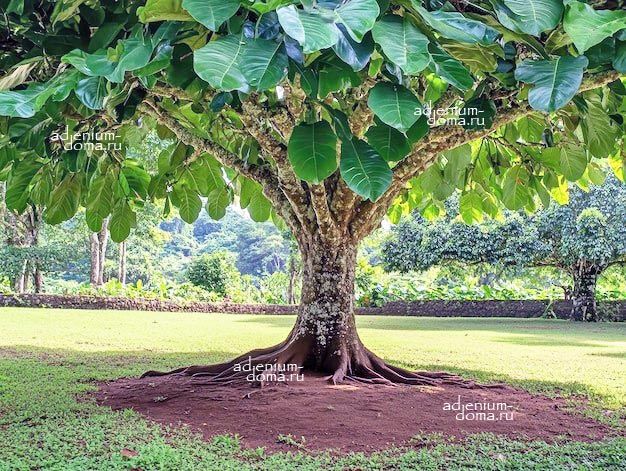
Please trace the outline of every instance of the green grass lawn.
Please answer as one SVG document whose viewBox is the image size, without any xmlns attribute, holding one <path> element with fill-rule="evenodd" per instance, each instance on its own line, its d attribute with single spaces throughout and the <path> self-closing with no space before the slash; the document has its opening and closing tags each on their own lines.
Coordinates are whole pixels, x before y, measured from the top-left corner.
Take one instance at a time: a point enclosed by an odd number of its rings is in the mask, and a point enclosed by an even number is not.
<svg viewBox="0 0 626 471">
<path fill-rule="evenodd" d="M 149 422 L 131 411 L 113 412 L 90 401 L 77 401 L 77 396 L 93 389 L 93 381 L 138 374 L 147 369 L 165 369 L 186 364 L 219 362 L 256 346 L 269 345 L 285 337 L 293 321 L 293 317 L 173 313 L 15 309 L 1 308 L 0 313 L 0 470 L 29 469 L 57 469 L 61 470 L 110 469 L 279 469 L 623 469 L 626 464 L 626 443 L 622 438 L 595 444 L 571 443 L 551 446 L 541 442 L 525 443 L 478 435 L 462 445 L 435 442 L 421 449 L 391 450 L 369 456 L 353 454 L 339 458 L 323 455 L 282 454 L 268 455 L 261 450 L 242 450 L 235 437 L 219 437 L 207 444 L 187 430 L 168 430 Z M 577 410 L 616 425 L 626 408 L 626 324 L 584 324 L 547 320 L 402 318 L 361 317 L 358 322 L 363 341 L 388 361 L 412 369 L 444 369 L 484 381 L 504 381 L 534 391 L 571 396 Z M 129 459 L 120 454 L 123 448 L 139 451 L 138 456 Z M 573 398 L 579 394 L 591 400 L 586 407 Z"/>
</svg>

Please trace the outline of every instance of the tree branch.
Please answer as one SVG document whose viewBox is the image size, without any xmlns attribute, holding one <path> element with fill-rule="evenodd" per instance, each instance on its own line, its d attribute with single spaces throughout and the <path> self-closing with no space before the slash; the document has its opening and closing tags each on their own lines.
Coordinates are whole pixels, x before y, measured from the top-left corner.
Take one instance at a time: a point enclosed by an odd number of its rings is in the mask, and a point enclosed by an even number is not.
<svg viewBox="0 0 626 471">
<path fill-rule="evenodd" d="M 198 151 L 209 153 L 224 166 L 231 168 L 262 185 L 264 194 L 270 201 L 279 215 L 283 218 L 292 231 L 297 231 L 301 223 L 296 219 L 291 206 L 284 194 L 280 189 L 280 184 L 276 176 L 268 167 L 252 164 L 212 142 L 196 135 L 184 127 L 175 119 L 153 102 L 146 100 L 139 107 L 141 111 L 155 118 L 158 122 L 171 130 L 180 141 Z"/>
<path fill-rule="evenodd" d="M 311 198 L 311 202 L 317 221 L 318 226 L 322 236 L 332 239 L 337 238 L 339 234 L 337 223 L 332 215 L 328 201 L 326 189 L 323 182 L 319 184 L 310 184 L 308 185 Z"/>
<path fill-rule="evenodd" d="M 431 130 L 427 136 L 416 144 L 411 153 L 394 168 L 394 173 L 391 185 L 385 194 L 376 202 L 364 201 L 357 210 L 360 216 L 352 221 L 352 232 L 358 240 L 368 234 L 373 226 L 377 225 L 384 216 L 388 208 L 395 199 L 405 188 L 407 183 L 434 163 L 442 152 L 456 148 L 470 142 L 487 136 L 499 128 L 536 111 L 531 108 L 526 102 L 510 104 L 504 112 L 500 114 L 489 129 L 478 130 L 469 132 L 460 126 L 442 126 Z M 586 77 L 579 89 L 579 93 L 602 87 L 620 78 L 620 74 L 614 71 Z"/>
<path fill-rule="evenodd" d="M 243 112 L 240 117 L 245 126 L 245 131 L 256 140 L 266 156 L 275 162 L 276 168 L 276 173 L 281 189 L 291 204 L 295 213 L 303 225 L 307 223 L 306 213 L 308 206 L 308 197 L 288 160 L 286 146 L 272 135 L 271 131 L 267 129 L 266 121 L 270 121 L 272 125 L 280 131 L 283 139 L 288 141 L 293 125 L 285 109 L 268 111 L 260 104 L 250 98 L 242 104 Z"/>
</svg>

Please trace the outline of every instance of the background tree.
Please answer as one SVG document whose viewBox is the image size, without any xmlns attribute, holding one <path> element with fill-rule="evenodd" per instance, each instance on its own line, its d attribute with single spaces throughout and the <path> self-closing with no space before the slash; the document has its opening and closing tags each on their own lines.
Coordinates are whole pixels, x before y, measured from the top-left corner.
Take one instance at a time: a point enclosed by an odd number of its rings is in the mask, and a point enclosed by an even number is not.
<svg viewBox="0 0 626 471">
<path fill-rule="evenodd" d="M 230 286 L 236 283 L 239 273 L 235 265 L 235 259 L 232 253 L 224 251 L 218 251 L 210 254 L 205 254 L 193 259 L 187 271 L 187 276 L 190 282 L 205 289 L 216 293 L 223 297 L 226 297 Z"/>
<path fill-rule="evenodd" d="M 570 202 L 565 205 L 552 204 L 533 215 L 508 211 L 501 220 L 491 220 L 478 225 L 467 225 L 458 214 L 458 203 L 444 218 L 429 223 L 419 214 L 400 223 L 393 231 L 393 235 L 382 247 L 386 269 L 404 271 L 425 270 L 432 266 L 449 262 L 484 263 L 502 266 L 541 267 L 549 266 L 564 270 L 572 279 L 572 286 L 569 292 L 573 303 L 572 320 L 597 320 L 595 290 L 598 277 L 611 265 L 626 263 L 626 185 L 611 177 L 604 185 L 585 190 L 577 188 L 570 191 Z"/>
<path fill-rule="evenodd" d="M 236 197 L 255 221 L 271 219 L 288 227 L 298 242 L 303 264 L 303 289 L 296 325 L 285 341 L 220 365 L 187 368 L 184 372 L 228 376 L 236 362 L 252 357 L 252 362 L 290 362 L 329 374 L 332 381 L 432 383 L 450 376 L 406 371 L 388 365 L 361 344 L 354 321 L 354 274 L 358 242 L 379 225 L 389 210 L 392 218 L 416 208 L 434 213 L 456 187 L 463 190 L 463 211 L 495 213 L 499 200 L 511 209 L 535 209 L 536 199 L 565 198 L 568 180 L 586 179 L 595 159 L 607 159 L 622 173 L 623 99 L 626 91 L 618 75 L 626 70 L 626 13 L 616 6 L 602 10 L 576 0 L 553 0 L 450 2 L 369 0 L 281 2 L 218 0 L 83 2 L 27 2 L 2 0 L 3 69 L 11 90 L 0 93 L 4 152 L 0 167 L 8 183 L 6 201 L 11 210 L 23 211 L 30 200 L 44 208 L 43 218 L 53 225 L 69 218 L 84 204 L 90 229 L 97 233 L 108 216 L 112 240 L 123 241 L 136 224 L 135 208 L 148 198 L 165 200 L 166 211 L 173 204 L 187 223 L 197 219 L 205 196 L 210 217 L 220 218 Z M 49 139 L 53 131 L 112 132 L 119 149 L 90 149 L 67 145 L 68 139 Z M 147 166 L 125 151 L 153 130 L 172 144 Z M 38 66 L 53 63 L 54 76 L 39 80 Z"/>
</svg>

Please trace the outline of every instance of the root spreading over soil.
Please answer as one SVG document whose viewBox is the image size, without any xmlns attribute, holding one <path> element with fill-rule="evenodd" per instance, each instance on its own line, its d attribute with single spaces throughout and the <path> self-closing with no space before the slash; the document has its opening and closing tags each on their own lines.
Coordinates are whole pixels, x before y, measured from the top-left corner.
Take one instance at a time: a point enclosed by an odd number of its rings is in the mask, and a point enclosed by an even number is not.
<svg viewBox="0 0 626 471">
<path fill-rule="evenodd" d="M 138 379 L 123 379 L 101 384 L 96 396 L 98 403 L 116 409 L 131 408 L 159 423 L 176 426 L 186 425 L 200 432 L 207 438 L 220 434 L 239 434 L 245 446 L 263 446 L 271 450 L 294 450 L 293 444 L 278 441 L 279 436 L 291 436 L 307 450 L 374 451 L 393 445 L 411 445 L 410 439 L 418 434 L 437 433 L 461 438 L 469 434 L 489 432 L 515 438 L 551 441 L 561 437 L 571 440 L 586 441 L 598 440 L 612 433 L 609 428 L 582 416 L 565 412 L 565 401 L 530 394 L 510 387 L 470 388 L 455 384 L 444 384 L 437 386 L 419 386 L 399 385 L 394 387 L 356 382 L 332 385 L 321 376 L 305 374 L 304 380 L 253 388 L 248 384 L 206 384 L 193 377 L 175 374 L 166 376 Z M 491 413 L 500 420 L 477 420 L 476 412 Z M 506 404 L 507 410 L 494 410 L 494 404 Z M 466 406 L 464 414 L 459 410 L 457 404 Z M 484 405 L 467 408 L 469 403 Z"/>
</svg>

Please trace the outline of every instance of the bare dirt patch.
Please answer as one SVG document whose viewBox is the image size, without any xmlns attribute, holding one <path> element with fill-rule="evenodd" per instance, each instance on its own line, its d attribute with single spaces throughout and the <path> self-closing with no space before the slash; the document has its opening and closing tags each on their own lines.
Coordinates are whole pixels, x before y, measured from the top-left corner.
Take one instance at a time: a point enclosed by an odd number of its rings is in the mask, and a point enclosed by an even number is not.
<svg viewBox="0 0 626 471">
<path fill-rule="evenodd" d="M 304 381 L 269 386 L 259 389 L 243 386 L 203 384 L 189 377 L 174 375 L 154 378 L 138 379 L 126 378 L 101 384 L 96 396 L 98 403 L 116 410 L 130 408 L 161 424 L 177 426 L 186 425 L 200 432 L 207 438 L 220 434 L 239 434 L 245 446 L 263 446 L 275 451 L 289 449 L 289 445 L 278 441 L 279 435 L 292 436 L 298 441 L 304 436 L 306 449 L 312 451 L 329 449 L 343 452 L 352 451 L 370 452 L 394 445 L 406 445 L 416 434 L 437 433 L 461 438 L 470 434 L 488 432 L 518 439 L 552 441 L 563 438 L 579 441 L 595 441 L 612 434 L 611 429 L 590 419 L 566 411 L 565 401 L 531 394 L 509 387 L 471 388 L 449 385 L 434 387 L 364 385 L 360 384 L 330 385 L 320 377 L 308 375 Z M 494 406 L 483 406 L 483 411 L 467 410 L 468 404 L 506 404 L 507 410 L 494 410 Z M 463 417 L 458 410 L 443 410 L 447 403 L 451 407 L 459 402 L 467 407 Z M 476 412 L 491 413 L 499 420 L 476 420 Z"/>
</svg>

